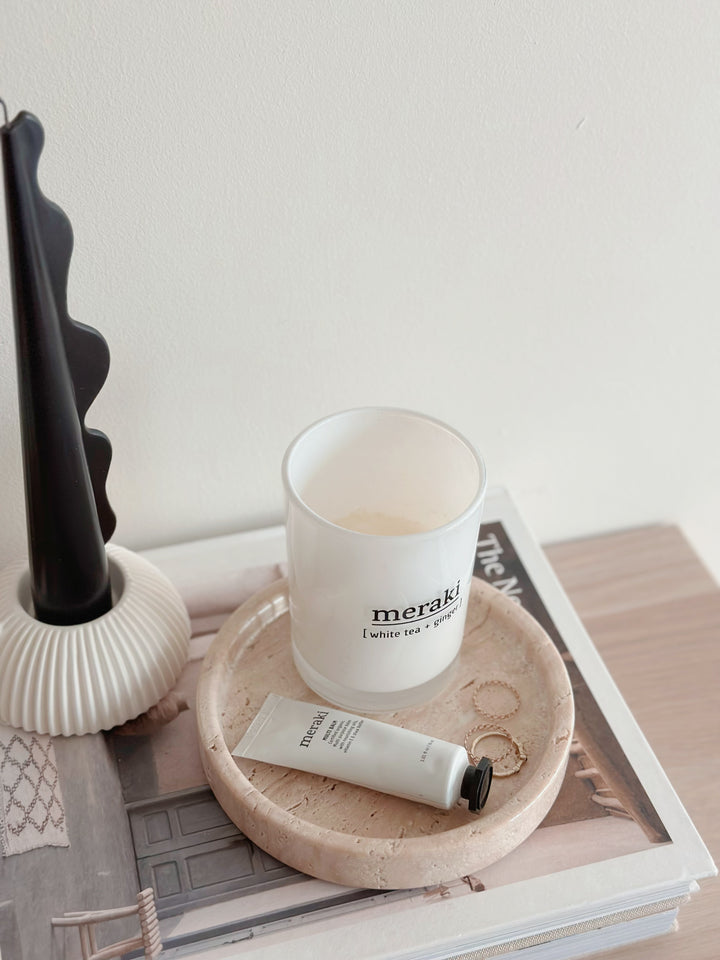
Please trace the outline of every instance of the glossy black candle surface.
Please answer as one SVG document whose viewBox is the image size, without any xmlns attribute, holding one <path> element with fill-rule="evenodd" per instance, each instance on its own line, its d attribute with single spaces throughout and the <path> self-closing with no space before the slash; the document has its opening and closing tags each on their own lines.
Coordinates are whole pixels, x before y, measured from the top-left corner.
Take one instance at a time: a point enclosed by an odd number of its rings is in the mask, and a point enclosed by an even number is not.
<svg viewBox="0 0 720 960">
<path fill-rule="evenodd" d="M 114 530 L 115 518 L 106 498 L 105 485 L 112 449 L 105 435 L 83 425 L 86 412 L 105 381 L 109 366 L 109 349 L 98 331 L 72 320 L 67 314 L 67 278 L 73 242 L 71 223 L 61 209 L 41 195 L 37 180 L 37 169 L 44 140 L 43 128 L 33 115 L 23 112 L 1 128 L 8 238 L 12 286 L 31 586 L 35 618 L 51 624 L 76 624 L 96 619 L 112 606 L 108 562 L 104 545 Z"/>
</svg>

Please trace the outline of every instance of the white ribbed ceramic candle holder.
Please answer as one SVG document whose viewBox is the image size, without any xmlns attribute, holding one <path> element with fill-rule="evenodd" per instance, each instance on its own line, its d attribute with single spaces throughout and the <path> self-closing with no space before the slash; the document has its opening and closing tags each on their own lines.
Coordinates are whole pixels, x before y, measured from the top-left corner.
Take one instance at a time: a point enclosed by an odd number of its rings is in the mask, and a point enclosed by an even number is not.
<svg viewBox="0 0 720 960">
<path fill-rule="evenodd" d="M 116 726 L 145 712 L 173 687 L 187 659 L 190 630 L 188 615 L 180 595 L 166 576 L 145 559 L 121 547 L 107 545 L 114 604 L 108 613 L 87 623 L 65 626 L 42 623 L 32 617 L 28 571 L 24 563 L 11 566 L 0 572 L 0 721 L 30 731 L 60 735 L 93 733 Z"/>
</svg>

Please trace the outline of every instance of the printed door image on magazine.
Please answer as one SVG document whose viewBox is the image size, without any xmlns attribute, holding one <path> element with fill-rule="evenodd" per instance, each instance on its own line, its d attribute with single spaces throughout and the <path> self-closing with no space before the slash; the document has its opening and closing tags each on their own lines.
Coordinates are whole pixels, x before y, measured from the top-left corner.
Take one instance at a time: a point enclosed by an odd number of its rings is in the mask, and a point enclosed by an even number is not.
<svg viewBox="0 0 720 960">
<path fill-rule="evenodd" d="M 527 609 L 540 622 L 564 658 L 571 680 L 576 704 L 576 722 L 570 760 L 559 796 L 541 826 L 513 852 L 475 876 L 449 878 L 441 886 L 394 891 L 354 890 L 310 878 L 273 859 L 244 837 L 224 813 L 207 786 L 199 756 L 194 717 L 194 692 L 204 655 L 220 625 L 237 605 L 285 572 L 280 564 L 251 569 L 230 590 L 190 604 L 193 627 L 191 659 L 166 707 L 172 722 L 145 729 L 131 725 L 107 737 L 116 760 L 132 834 L 140 887 L 154 887 L 166 955 L 193 956 L 215 944 L 235 942 L 246 952 L 320 930 L 339 928 L 352 919 L 411 911 L 435 901 L 475 896 L 506 885 L 620 857 L 670 842 L 670 837 L 555 626 L 502 521 L 490 519 L 480 530 L 475 573 Z M 512 733 L 515 693 L 502 679 L 489 677 L 477 689 L 478 720 Z M 495 745 L 489 735 L 485 742 L 488 754 Z"/>
</svg>

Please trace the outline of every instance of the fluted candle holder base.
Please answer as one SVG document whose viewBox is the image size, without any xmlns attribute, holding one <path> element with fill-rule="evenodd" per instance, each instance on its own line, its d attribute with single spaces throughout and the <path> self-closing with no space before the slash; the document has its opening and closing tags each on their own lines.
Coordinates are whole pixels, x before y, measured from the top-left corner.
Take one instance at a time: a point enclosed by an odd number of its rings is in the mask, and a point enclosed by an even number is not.
<svg viewBox="0 0 720 960">
<path fill-rule="evenodd" d="M 189 618 L 182 600 L 172 583 L 152 563 L 122 547 L 107 545 L 114 604 L 110 611 L 97 619 L 78 625 L 50 625 L 33 618 L 27 565 L 16 564 L 0 571 L 0 721 L 16 727 L 57 736 L 92 733 L 111 728 L 145 712 L 173 687 L 187 659 L 190 630 Z"/>
</svg>

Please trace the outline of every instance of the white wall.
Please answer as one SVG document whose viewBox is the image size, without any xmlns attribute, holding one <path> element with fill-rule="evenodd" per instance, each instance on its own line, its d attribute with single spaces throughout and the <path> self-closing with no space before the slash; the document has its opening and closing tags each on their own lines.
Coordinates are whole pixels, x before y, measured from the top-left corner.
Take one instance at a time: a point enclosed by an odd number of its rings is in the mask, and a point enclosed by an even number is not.
<svg viewBox="0 0 720 960">
<path fill-rule="evenodd" d="M 484 452 L 492 483 L 507 485 L 538 536 L 547 541 L 662 520 L 678 522 L 720 576 L 719 309 L 720 243 L 720 4 L 689 0 L 497 2 L 293 2 L 289 0 L 5 0 L 0 18 L 0 92 L 12 114 L 29 108 L 46 127 L 40 185 L 72 218 L 76 241 L 68 285 L 71 315 L 102 330 L 111 345 L 112 372 L 88 419 L 109 434 L 115 451 L 108 491 L 119 520 L 115 541 L 137 548 L 259 526 L 282 517 L 279 462 L 287 442 L 308 422 L 337 409 L 364 403 L 418 408 L 455 424 Z M 24 549 L 24 515 L 7 255 L 3 237 L 0 259 L 0 562 Z"/>
</svg>

